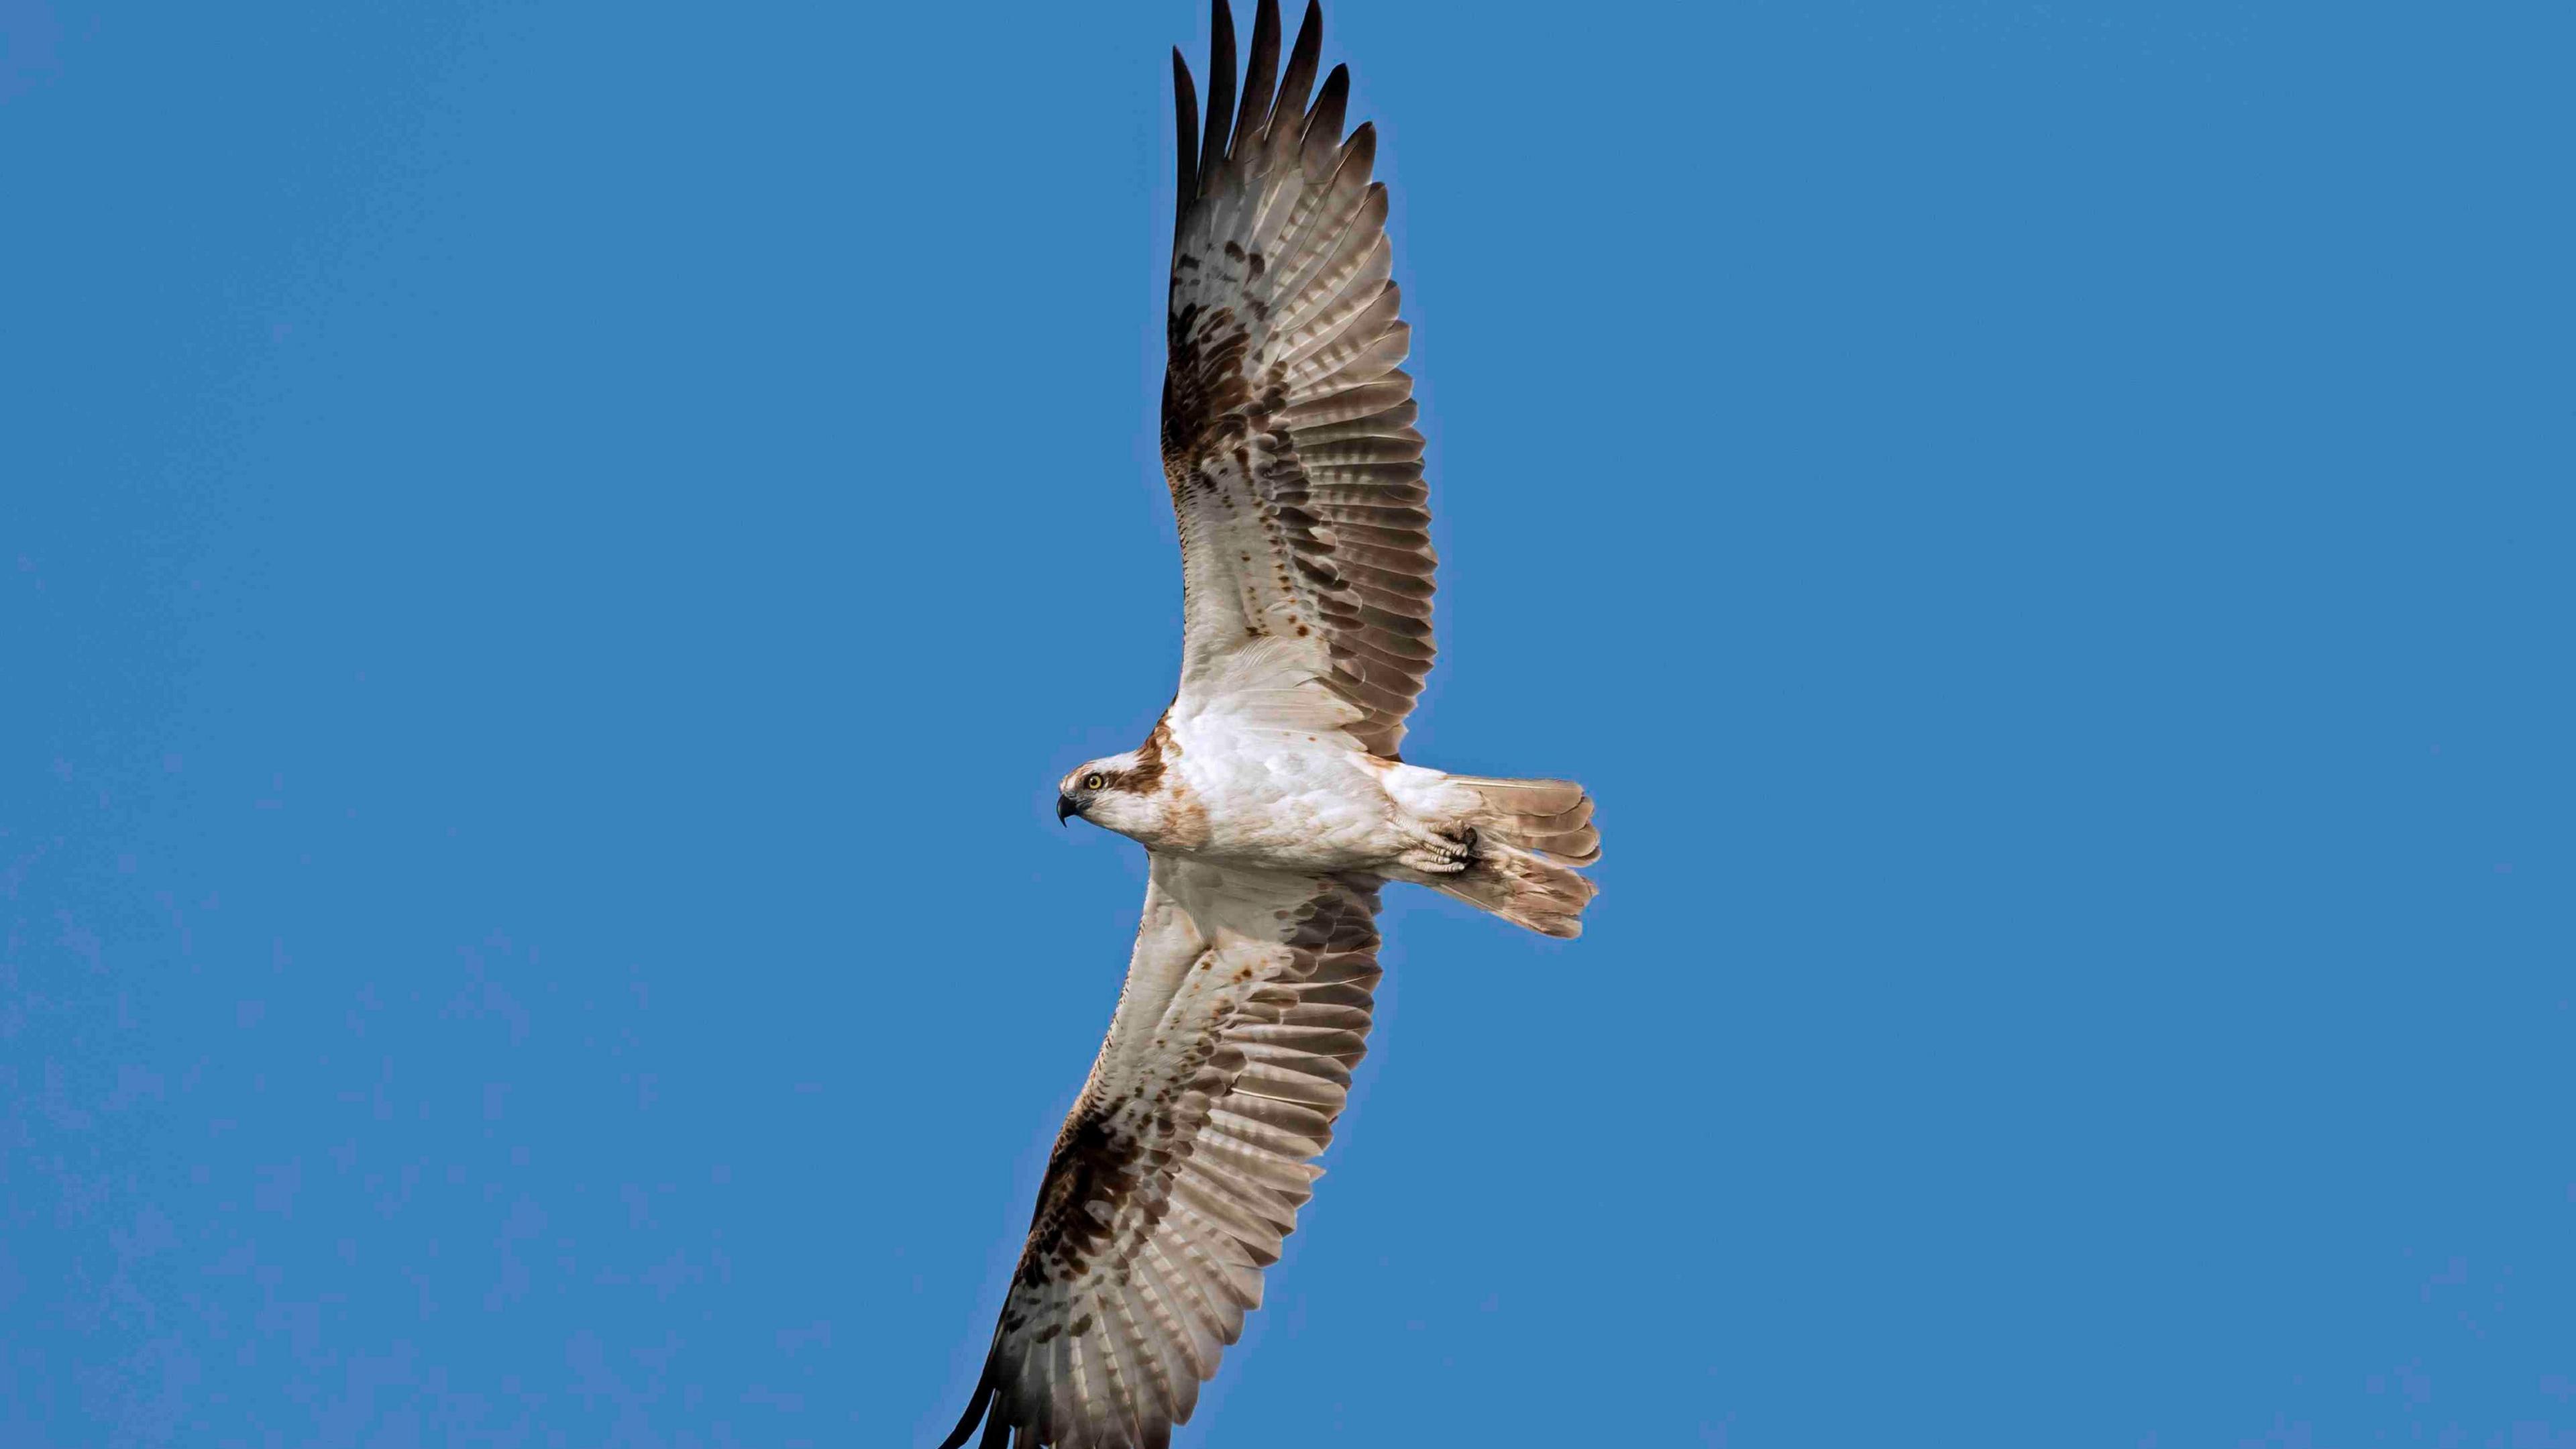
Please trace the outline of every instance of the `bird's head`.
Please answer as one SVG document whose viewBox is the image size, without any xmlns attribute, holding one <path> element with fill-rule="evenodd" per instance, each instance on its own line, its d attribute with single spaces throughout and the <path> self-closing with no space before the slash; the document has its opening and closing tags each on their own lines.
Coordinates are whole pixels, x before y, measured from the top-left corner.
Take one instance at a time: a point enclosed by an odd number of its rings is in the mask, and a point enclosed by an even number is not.
<svg viewBox="0 0 2576 1449">
<path fill-rule="evenodd" d="M 1157 781 L 1146 779 L 1138 753 L 1132 751 L 1087 762 L 1066 775 L 1059 783 L 1056 810 L 1060 823 L 1075 815 L 1106 829 L 1133 835 L 1150 828 L 1157 813 L 1148 799 Z"/>
</svg>

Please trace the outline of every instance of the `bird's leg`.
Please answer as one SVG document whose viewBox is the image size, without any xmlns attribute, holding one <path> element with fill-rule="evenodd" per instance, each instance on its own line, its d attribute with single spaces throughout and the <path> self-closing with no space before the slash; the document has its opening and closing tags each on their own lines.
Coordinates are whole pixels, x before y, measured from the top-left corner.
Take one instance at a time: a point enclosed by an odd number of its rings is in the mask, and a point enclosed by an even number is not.
<svg viewBox="0 0 2576 1449">
<path fill-rule="evenodd" d="M 1404 866 L 1427 874 L 1442 875 L 1462 872 L 1474 863 L 1477 833 L 1472 825 L 1462 826 L 1457 836 L 1449 836 L 1408 821 L 1403 833 L 1412 844 L 1397 857 Z"/>
</svg>

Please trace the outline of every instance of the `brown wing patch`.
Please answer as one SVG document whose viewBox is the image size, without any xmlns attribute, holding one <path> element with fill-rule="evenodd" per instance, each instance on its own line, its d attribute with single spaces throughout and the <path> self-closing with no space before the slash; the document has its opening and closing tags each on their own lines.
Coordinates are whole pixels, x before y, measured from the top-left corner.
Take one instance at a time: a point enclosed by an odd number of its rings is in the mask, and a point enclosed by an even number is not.
<svg viewBox="0 0 2576 1449">
<path fill-rule="evenodd" d="M 1328 1144 L 1370 1025 L 1377 968 L 1376 886 L 1365 881 L 1263 877 L 1297 889 L 1269 908 L 1236 892 L 1219 905 L 1229 923 L 1266 926 L 1266 943 L 1204 921 L 1200 929 L 1219 943 L 1201 951 L 1162 1010 L 1143 1060 L 1114 1063 L 1108 1046 L 1057 1142 L 976 1398 L 948 1445 L 953 1449 L 989 1415 L 986 1443 L 1015 1432 L 1019 1444 L 1114 1445 L 1164 1442 L 1261 1299 L 1261 1269 L 1274 1262 L 1319 1171 L 1309 1164 Z M 1156 887 L 1177 872 L 1222 873 L 1156 860 Z"/>
<path fill-rule="evenodd" d="M 1208 308 L 1194 302 L 1173 311 L 1167 321 L 1167 365 L 1162 408 L 1162 443 L 1167 475 L 1178 505 L 1193 474 L 1190 461 L 1224 450 L 1242 430 L 1251 387 L 1244 366 L 1252 342 L 1249 333 L 1229 308 Z"/>
<path fill-rule="evenodd" d="M 1390 270 L 1384 187 L 1370 180 L 1376 138 L 1368 125 L 1342 136 L 1348 74 L 1337 67 L 1307 106 L 1321 48 L 1312 7 L 1275 96 L 1260 68 L 1247 73 L 1241 120 L 1231 132 L 1212 115 L 1180 209 L 1171 282 L 1162 429 L 1165 470 L 1181 531 L 1190 629 L 1185 679 L 1208 658 L 1270 637 L 1304 641 L 1317 651 L 1315 678 L 1360 714 L 1348 731 L 1373 753 L 1397 758 L 1408 714 L 1432 662 L 1431 611 L 1435 566 L 1410 378 L 1397 368 L 1410 344 Z"/>
</svg>

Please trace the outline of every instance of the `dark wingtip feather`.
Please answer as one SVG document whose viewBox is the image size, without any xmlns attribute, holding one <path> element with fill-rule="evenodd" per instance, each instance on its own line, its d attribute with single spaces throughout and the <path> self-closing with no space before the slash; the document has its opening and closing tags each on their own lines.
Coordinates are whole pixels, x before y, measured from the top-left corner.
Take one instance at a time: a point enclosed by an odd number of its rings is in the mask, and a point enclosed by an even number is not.
<svg viewBox="0 0 2576 1449">
<path fill-rule="evenodd" d="M 1349 83 L 1347 66 L 1337 64 L 1326 78 L 1312 108 L 1309 112 L 1303 134 L 1308 141 L 1320 135 L 1328 144 L 1339 141 L 1347 107 Z"/>
<path fill-rule="evenodd" d="M 997 1389 L 996 1367 L 993 1358 L 989 1357 L 963 1416 L 951 1434 L 937 1449 L 960 1449 L 986 1415 L 987 1409 L 993 1407 Z M 992 1419 L 995 1424 L 1002 1423 L 1001 1417 L 997 1412 Z"/>
<path fill-rule="evenodd" d="M 1233 22 L 1228 0 L 1212 0 L 1211 35 L 1211 72 L 1202 143 L 1199 151 L 1201 183 L 1212 177 L 1228 153 L 1228 131 L 1234 105 L 1237 67 Z"/>
<path fill-rule="evenodd" d="M 1361 122 L 1343 141 L 1342 154 L 1347 157 L 1356 157 L 1359 165 L 1364 168 L 1373 168 L 1376 138 L 1373 122 Z"/>
<path fill-rule="evenodd" d="M 1321 42 L 1322 19 L 1319 0 L 1309 0 L 1273 107 L 1272 126 L 1294 119 L 1301 121 L 1318 68 Z"/>
<path fill-rule="evenodd" d="M 1176 234 L 1180 218 L 1185 217 L 1197 190 L 1198 164 L 1198 126 L 1196 94 L 1193 79 L 1180 49 L 1176 46 L 1172 53 L 1177 139 L 1177 184 L 1175 204 Z"/>
<path fill-rule="evenodd" d="M 1244 75 L 1242 98 L 1234 130 L 1233 147 L 1240 148 L 1266 124 L 1270 114 L 1279 55 L 1280 23 L 1276 0 L 1258 0 L 1253 35 Z"/>
</svg>

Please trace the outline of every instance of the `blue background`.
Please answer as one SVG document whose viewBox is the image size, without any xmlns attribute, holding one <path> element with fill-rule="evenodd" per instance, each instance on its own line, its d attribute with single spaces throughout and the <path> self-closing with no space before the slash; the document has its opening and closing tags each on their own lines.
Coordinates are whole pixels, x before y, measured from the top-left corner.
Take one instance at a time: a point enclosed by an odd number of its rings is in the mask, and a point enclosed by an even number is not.
<svg viewBox="0 0 2576 1449">
<path fill-rule="evenodd" d="M 1327 37 L 1383 138 L 1436 497 L 1444 652 L 1408 753 L 1459 771 L 1579 774 L 1603 801 L 1605 892 L 1580 943 L 1548 943 L 1419 892 L 1392 892 L 1381 1021 L 1321 1191 L 1183 1443 L 2576 1445 L 2576 955 L 2571 955 L 2571 224 L 2564 8 L 1974 3 L 1432 8 L 1342 0 Z M 1155 444 L 1169 157 L 1165 46 L 1205 44 L 1193 3 L 1027 7 L 169 6 L 0 2 L 0 408 L 0 1095 L 0 1444 L 924 1445 L 972 1384 L 1050 1139 L 1109 1016 L 1142 884 L 1134 846 L 1050 818 L 1057 772 L 1141 738 L 1173 678 L 1179 590 Z"/>
</svg>

